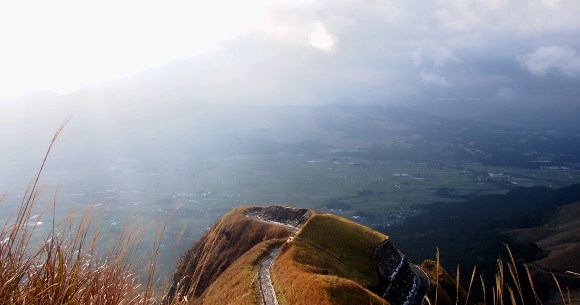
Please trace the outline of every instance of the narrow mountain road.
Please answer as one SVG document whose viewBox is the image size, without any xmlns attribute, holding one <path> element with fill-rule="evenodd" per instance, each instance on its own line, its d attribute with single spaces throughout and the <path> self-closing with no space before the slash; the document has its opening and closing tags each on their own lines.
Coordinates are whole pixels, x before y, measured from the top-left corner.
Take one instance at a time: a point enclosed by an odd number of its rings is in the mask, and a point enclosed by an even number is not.
<svg viewBox="0 0 580 305">
<path fill-rule="evenodd" d="M 270 271 L 271 271 L 271 267 L 276 258 L 280 255 L 281 251 L 281 244 L 271 250 L 266 258 L 261 262 L 259 272 L 259 281 L 262 298 L 264 305 L 279 305 L 274 288 L 272 283 Z M 255 220 L 266 223 L 285 227 L 291 231 L 295 234 L 298 232 L 300 228 L 284 223 L 273 221 L 266 220 L 262 218 L 257 214 L 247 214 L 246 216 Z"/>
<path fill-rule="evenodd" d="M 430 287 L 430 281 L 428 275 L 424 271 L 414 264 L 408 264 L 412 271 L 416 276 L 416 280 L 412 293 L 409 294 L 406 304 L 422 304 L 425 296 L 428 292 Z"/>
<path fill-rule="evenodd" d="M 267 257 L 263 260 L 260 266 L 259 273 L 259 281 L 261 293 L 264 305 L 279 305 L 272 282 L 270 272 L 273 262 L 279 255 L 281 251 L 281 245 L 271 250 Z"/>
</svg>

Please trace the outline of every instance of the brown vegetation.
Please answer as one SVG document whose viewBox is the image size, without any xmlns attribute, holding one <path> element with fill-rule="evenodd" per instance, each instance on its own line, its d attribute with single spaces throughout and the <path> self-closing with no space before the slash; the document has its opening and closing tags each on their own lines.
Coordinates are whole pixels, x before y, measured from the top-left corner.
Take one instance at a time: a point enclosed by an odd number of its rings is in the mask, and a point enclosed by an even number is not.
<svg viewBox="0 0 580 305">
<path fill-rule="evenodd" d="M 168 295 L 168 301 L 175 296 L 199 297 L 230 265 L 252 248 L 262 242 L 273 239 L 284 239 L 290 236 L 292 232 L 281 226 L 272 225 L 247 217 L 246 212 L 249 207 L 241 207 L 231 211 L 224 216 L 203 236 L 179 260 Z"/>
<path fill-rule="evenodd" d="M 218 277 L 205 291 L 200 298 L 197 299 L 196 304 L 213 305 L 231 304 L 232 305 L 255 304 L 260 304 L 261 300 L 257 276 L 261 261 L 272 246 L 279 244 L 285 240 L 269 240 L 258 244 L 251 249 L 239 258 Z"/>
<path fill-rule="evenodd" d="M 379 286 L 379 282 L 373 256 L 374 250 L 387 237 L 366 227 L 333 215 L 323 214 L 314 214 L 291 243 L 286 244 L 281 255 L 274 264 L 273 269 L 274 283 L 280 299 L 286 304 L 386 304 L 388 303 L 371 291 Z"/>
<path fill-rule="evenodd" d="M 90 222 L 86 217 L 76 221 L 69 218 L 59 224 L 52 223 L 52 231 L 38 243 L 33 242 L 35 225 L 30 223 L 32 211 L 40 195 L 37 184 L 51 149 L 64 125 L 56 133 L 49 147 L 39 171 L 28 187 L 15 218 L 5 221 L 0 230 L 0 304 L 151 304 L 155 301 L 154 290 L 155 254 L 143 272 L 149 275 L 146 285 L 142 289 L 133 265 L 139 261 L 136 255 L 137 236 L 133 230 L 125 228 L 105 254 L 101 256 L 96 252 L 96 242 L 98 238 L 98 231 L 89 236 Z"/>
</svg>

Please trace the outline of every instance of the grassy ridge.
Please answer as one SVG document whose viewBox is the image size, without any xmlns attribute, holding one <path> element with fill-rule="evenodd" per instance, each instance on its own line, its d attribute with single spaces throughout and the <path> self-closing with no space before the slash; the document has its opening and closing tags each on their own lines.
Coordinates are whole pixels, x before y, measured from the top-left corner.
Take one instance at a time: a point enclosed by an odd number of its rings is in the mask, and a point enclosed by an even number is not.
<svg viewBox="0 0 580 305">
<path fill-rule="evenodd" d="M 172 299 L 175 294 L 190 297 L 200 297 L 210 285 L 219 278 L 222 273 L 241 257 L 256 245 L 271 239 L 284 239 L 292 234 L 289 230 L 281 226 L 275 226 L 246 217 L 245 212 L 250 207 L 240 207 L 229 212 L 223 217 L 189 250 L 183 255 L 177 265 L 172 284 L 169 291 L 169 298 Z"/>
<path fill-rule="evenodd" d="M 375 248 L 388 237 L 375 231 L 342 218 L 333 215 L 323 214 L 314 214 L 294 240 L 286 246 L 282 254 L 274 265 L 273 272 L 276 283 L 281 296 L 289 304 L 353 304 L 353 297 L 362 303 L 379 304 L 387 303 L 371 291 L 378 288 L 379 282 L 373 256 Z"/>
<path fill-rule="evenodd" d="M 271 246 L 284 242 L 284 240 L 268 240 L 258 244 L 245 253 L 224 271 L 218 279 L 209 286 L 202 296 L 198 299 L 198 303 L 206 305 L 213 305 L 230 304 L 234 305 L 253 304 L 260 304 L 261 297 L 257 275 L 260 267 L 260 263 Z"/>
<path fill-rule="evenodd" d="M 356 282 L 365 287 L 374 288 L 378 283 L 378 277 L 374 261 L 374 251 L 379 244 L 389 237 L 368 228 L 334 215 L 317 214 L 313 216 L 295 239 L 297 251 L 295 258 L 297 263 L 318 268 L 324 273 L 339 276 Z"/>
</svg>

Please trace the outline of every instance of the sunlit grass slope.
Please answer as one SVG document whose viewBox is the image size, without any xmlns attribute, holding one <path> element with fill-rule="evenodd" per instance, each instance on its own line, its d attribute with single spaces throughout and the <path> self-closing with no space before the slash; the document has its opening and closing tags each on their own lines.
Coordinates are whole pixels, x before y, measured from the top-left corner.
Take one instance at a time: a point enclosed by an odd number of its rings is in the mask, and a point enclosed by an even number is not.
<svg viewBox="0 0 580 305">
<path fill-rule="evenodd" d="M 376 247 L 389 237 L 343 218 L 327 214 L 314 214 L 302 229 L 293 241 L 284 247 L 283 252 L 273 266 L 274 283 L 280 299 L 284 304 L 386 304 L 388 303 L 372 292 L 379 287 L 379 280 L 373 255 Z"/>
<path fill-rule="evenodd" d="M 269 240 L 258 244 L 251 249 L 239 258 L 222 273 L 218 279 L 209 286 L 200 298 L 198 298 L 196 303 L 207 305 L 219 305 L 228 304 L 232 305 L 257 304 L 261 304 L 261 296 L 259 286 L 258 277 L 257 277 L 261 262 L 271 247 L 286 241 L 284 240 Z"/>
<path fill-rule="evenodd" d="M 281 226 L 272 225 L 246 217 L 246 212 L 249 207 L 241 207 L 232 210 L 224 216 L 203 236 L 196 242 L 192 248 L 185 253 L 177 264 L 172 287 L 169 292 L 169 299 L 176 295 L 186 296 L 190 299 L 200 297 L 209 286 L 215 281 L 238 259 L 255 246 L 265 241 L 273 239 L 285 239 L 292 234 L 289 230 Z"/>
</svg>

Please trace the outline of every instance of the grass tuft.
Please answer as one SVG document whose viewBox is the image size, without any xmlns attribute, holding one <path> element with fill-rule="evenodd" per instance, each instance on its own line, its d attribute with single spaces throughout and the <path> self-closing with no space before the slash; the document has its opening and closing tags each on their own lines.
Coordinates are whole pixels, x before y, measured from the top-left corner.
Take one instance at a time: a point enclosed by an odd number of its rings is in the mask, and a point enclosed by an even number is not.
<svg viewBox="0 0 580 305">
<path fill-rule="evenodd" d="M 508 255 L 508 260 L 497 259 L 496 266 L 496 273 L 493 279 L 493 285 L 487 286 L 484 276 L 480 273 L 481 299 L 476 303 L 480 305 L 543 305 L 542 301 L 538 295 L 529 266 L 524 264 L 522 270 L 525 270 L 526 277 L 521 279 L 518 271 L 518 267 L 509 247 L 505 245 Z M 470 304 L 474 304 L 469 302 L 476 273 L 476 267 L 472 271 L 467 292 L 463 291 L 459 284 L 460 274 L 459 266 L 457 267 L 455 280 L 445 272 L 439 263 L 439 249 L 436 250 L 436 261 L 425 261 L 422 266 L 429 276 L 432 284 L 432 288 L 428 297 L 429 304 L 438 305 L 448 305 L 457 304 L 463 299 L 465 305 Z M 556 275 L 552 273 L 552 278 L 558 290 L 562 305 L 573 305 L 572 295 L 571 297 L 570 289 L 566 286 L 566 294 Z M 446 293 L 453 289 L 457 292 L 454 299 L 449 298 Z M 569 271 L 565 273 L 580 277 L 578 274 Z M 441 297 L 442 292 L 444 297 Z"/>
<path fill-rule="evenodd" d="M 139 275 L 143 270 L 136 268 L 141 260 L 137 255 L 140 241 L 142 236 L 135 227 L 124 227 L 120 234 L 110 241 L 110 245 L 104 254 L 100 255 L 97 250 L 98 233 L 91 224 L 91 219 L 84 217 L 75 220 L 71 215 L 59 223 L 55 223 L 56 191 L 52 201 L 52 228 L 45 237 L 35 236 L 36 223 L 30 223 L 32 212 L 41 195 L 38 185 L 42 173 L 51 151 L 59 136 L 69 120 L 68 118 L 56 131 L 49 145 L 37 174 L 33 178 L 26 189 L 25 194 L 14 219 L 6 221 L 0 229 L 0 297 L 0 304 L 153 304 L 158 303 L 160 293 L 155 290 L 155 280 L 156 260 L 158 252 L 158 243 L 164 230 L 158 231 L 156 251 L 146 267 L 148 277 L 144 286 L 141 284 Z M 1 202 L 6 197 L 0 197 Z"/>
</svg>

